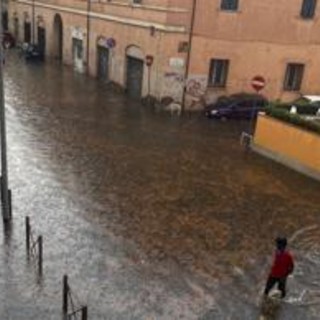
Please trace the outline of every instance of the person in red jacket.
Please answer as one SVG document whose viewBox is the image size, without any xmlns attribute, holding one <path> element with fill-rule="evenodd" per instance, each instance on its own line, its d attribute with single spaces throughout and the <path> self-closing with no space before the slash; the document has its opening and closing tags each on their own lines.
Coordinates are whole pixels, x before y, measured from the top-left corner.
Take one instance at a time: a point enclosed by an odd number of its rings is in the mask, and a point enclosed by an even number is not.
<svg viewBox="0 0 320 320">
<path fill-rule="evenodd" d="M 286 249 L 287 243 L 287 239 L 284 237 L 279 237 L 275 240 L 276 244 L 276 250 L 272 267 L 266 285 L 264 293 L 267 297 L 272 288 L 273 288 L 275 284 L 278 284 L 278 288 L 281 292 L 281 296 L 283 299 L 286 295 L 286 282 L 287 278 L 293 271 L 294 267 L 294 263 L 293 258 L 290 252 Z"/>
</svg>

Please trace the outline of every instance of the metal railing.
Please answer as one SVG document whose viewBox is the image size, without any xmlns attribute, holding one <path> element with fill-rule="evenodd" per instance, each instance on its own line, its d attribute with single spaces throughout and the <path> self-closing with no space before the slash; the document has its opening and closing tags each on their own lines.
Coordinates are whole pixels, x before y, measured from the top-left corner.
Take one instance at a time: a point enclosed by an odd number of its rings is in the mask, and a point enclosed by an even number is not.
<svg viewBox="0 0 320 320">
<path fill-rule="evenodd" d="M 30 223 L 30 218 L 27 216 L 25 220 L 26 232 L 26 243 L 27 257 L 29 261 L 30 257 L 32 259 L 37 259 L 38 265 L 38 271 L 40 275 L 42 275 L 43 269 L 43 239 L 41 235 L 39 236 L 35 239 L 35 238 L 32 231 Z"/>
<path fill-rule="evenodd" d="M 70 287 L 68 283 L 68 276 L 64 274 L 63 279 L 63 301 L 62 308 L 63 316 L 63 320 L 87 320 L 88 318 L 88 310 L 87 306 L 83 306 L 79 301 L 79 300 L 73 292 L 72 292 Z"/>
<path fill-rule="evenodd" d="M 252 143 L 253 138 L 252 135 L 246 132 L 242 132 L 240 138 L 240 145 L 245 147 L 245 148 L 247 151 L 250 147 Z"/>
</svg>

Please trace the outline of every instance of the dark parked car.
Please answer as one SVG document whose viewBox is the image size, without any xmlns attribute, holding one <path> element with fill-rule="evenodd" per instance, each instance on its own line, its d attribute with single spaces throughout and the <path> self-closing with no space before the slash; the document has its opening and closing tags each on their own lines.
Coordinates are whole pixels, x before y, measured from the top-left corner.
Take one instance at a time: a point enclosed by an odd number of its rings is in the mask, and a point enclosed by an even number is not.
<svg viewBox="0 0 320 320">
<path fill-rule="evenodd" d="M 3 33 L 3 37 L 2 42 L 4 48 L 11 48 L 15 46 L 15 40 L 14 36 L 10 33 L 6 31 Z"/>
<path fill-rule="evenodd" d="M 220 97 L 216 102 L 205 107 L 205 115 L 210 118 L 234 118 L 249 119 L 256 116 L 258 112 L 264 110 L 268 103 L 267 99 L 260 95 L 256 94 L 252 94 L 240 93 L 241 94 L 236 94 L 226 97 Z"/>
</svg>

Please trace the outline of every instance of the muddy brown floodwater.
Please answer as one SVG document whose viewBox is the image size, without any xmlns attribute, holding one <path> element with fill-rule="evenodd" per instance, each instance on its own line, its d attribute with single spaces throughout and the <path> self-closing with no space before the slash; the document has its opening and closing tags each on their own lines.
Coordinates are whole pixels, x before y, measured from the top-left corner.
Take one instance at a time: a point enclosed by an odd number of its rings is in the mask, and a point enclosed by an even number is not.
<svg viewBox="0 0 320 320">
<path fill-rule="evenodd" d="M 287 235 L 296 260 L 296 270 L 288 285 L 288 296 L 282 304 L 271 306 L 265 319 L 318 319 L 320 310 L 320 184 L 314 181 L 253 153 L 245 153 L 239 144 L 239 133 L 248 126 L 247 122 L 230 122 L 211 121 L 199 115 L 189 115 L 179 118 L 144 107 L 92 79 L 76 74 L 72 70 L 49 61 L 42 65 L 27 64 L 11 51 L 5 67 L 6 107 L 8 142 L 9 183 L 13 194 L 13 219 L 11 232 L 3 237 L 0 248 L 0 319 L 61 319 L 62 299 L 62 275 L 68 274 L 72 290 L 81 302 L 88 305 L 89 319 L 132 320 L 168 320 L 183 319 L 194 320 L 261 319 L 261 296 L 273 251 L 273 238 L 279 234 Z M 44 276 L 39 280 L 33 263 L 26 260 L 24 221 L 26 215 L 30 216 L 34 232 L 44 237 Z"/>
</svg>

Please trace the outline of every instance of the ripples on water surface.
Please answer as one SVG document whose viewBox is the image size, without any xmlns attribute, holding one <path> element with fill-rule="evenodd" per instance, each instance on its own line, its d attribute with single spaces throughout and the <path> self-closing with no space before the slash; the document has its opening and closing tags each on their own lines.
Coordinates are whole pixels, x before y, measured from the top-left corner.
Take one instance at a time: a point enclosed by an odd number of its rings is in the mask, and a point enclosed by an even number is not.
<svg viewBox="0 0 320 320">
<path fill-rule="evenodd" d="M 183 319 L 260 319 L 260 299 L 273 250 L 273 238 L 279 233 L 285 233 L 290 237 L 297 264 L 296 272 L 289 282 L 289 294 L 286 302 L 270 311 L 270 319 L 317 319 L 320 311 L 320 277 L 319 184 L 272 162 L 253 154 L 245 154 L 238 144 L 239 134 L 247 123 L 208 121 L 199 116 L 187 116 L 181 119 L 154 112 L 134 103 L 85 77 L 73 74 L 71 70 L 48 63 L 44 66 L 27 65 L 12 55 L 6 66 L 6 96 L 10 186 L 13 192 L 13 227 L 11 235 L 1 246 L 0 273 L 1 319 L 61 319 L 61 282 L 63 274 L 68 273 L 72 287 L 81 300 L 89 305 L 89 319 L 155 319 L 160 320 Z M 24 237 L 24 215 L 30 215 L 35 232 L 44 236 L 44 278 L 39 282 L 33 268 L 26 263 Z"/>
</svg>

